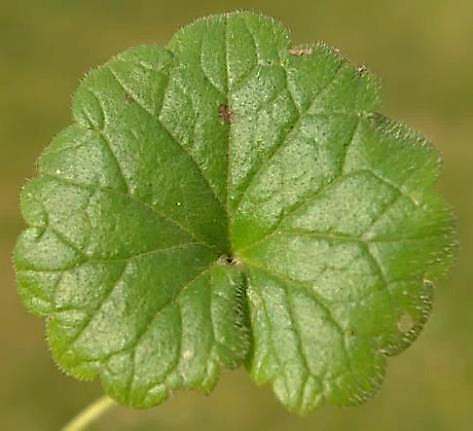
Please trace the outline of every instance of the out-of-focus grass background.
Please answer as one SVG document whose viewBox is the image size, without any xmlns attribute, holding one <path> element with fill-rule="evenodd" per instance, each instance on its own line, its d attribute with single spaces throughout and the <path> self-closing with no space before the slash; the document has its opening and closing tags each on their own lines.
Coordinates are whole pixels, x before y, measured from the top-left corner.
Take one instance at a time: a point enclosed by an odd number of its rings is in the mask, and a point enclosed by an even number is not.
<svg viewBox="0 0 473 431">
<path fill-rule="evenodd" d="M 293 30 L 293 38 L 298 42 L 322 39 L 337 47 L 356 64 L 367 64 L 372 71 L 383 79 L 385 99 L 383 112 L 422 131 L 444 153 L 444 171 L 440 187 L 457 213 L 461 247 L 456 267 L 437 287 L 433 316 L 417 342 L 404 353 L 390 361 L 385 383 L 377 398 L 359 407 L 345 409 L 325 407 L 314 414 L 302 418 L 288 414 L 275 400 L 269 388 L 256 388 L 243 370 L 224 374 L 215 392 L 208 398 L 196 393 L 179 393 L 161 406 L 142 413 L 119 407 L 92 428 L 96 430 L 228 430 L 311 430 L 460 431 L 473 429 L 473 145 L 473 3 L 469 0 L 413 0 L 409 2 L 292 0 L 288 1 L 157 0 L 106 0 L 102 1 L 32 0 L 1 3 L 0 11 L 0 318 L 0 429 L 28 431 L 55 430 L 82 407 L 101 393 L 99 384 L 78 382 L 61 374 L 49 358 L 41 321 L 28 315 L 17 298 L 10 257 L 16 236 L 23 226 L 18 209 L 18 191 L 25 178 L 33 175 L 35 159 L 53 135 L 70 122 L 70 97 L 80 78 L 87 70 L 128 47 L 143 43 L 165 43 L 177 29 L 198 16 L 241 8 L 260 10 L 281 20 Z"/>
</svg>

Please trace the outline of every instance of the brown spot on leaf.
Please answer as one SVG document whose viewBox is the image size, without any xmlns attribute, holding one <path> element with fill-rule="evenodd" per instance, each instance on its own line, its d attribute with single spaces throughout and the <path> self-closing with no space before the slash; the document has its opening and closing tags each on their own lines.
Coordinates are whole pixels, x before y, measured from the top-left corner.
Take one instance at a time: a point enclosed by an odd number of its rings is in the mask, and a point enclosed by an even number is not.
<svg viewBox="0 0 473 431">
<path fill-rule="evenodd" d="M 228 105 L 226 104 L 221 104 L 218 109 L 219 116 L 223 122 L 229 124 L 232 122 L 233 118 L 233 114 L 230 110 Z"/>
<path fill-rule="evenodd" d="M 129 104 L 135 101 L 134 100 L 134 99 L 130 94 L 126 93 L 125 98 L 126 103 Z"/>
</svg>

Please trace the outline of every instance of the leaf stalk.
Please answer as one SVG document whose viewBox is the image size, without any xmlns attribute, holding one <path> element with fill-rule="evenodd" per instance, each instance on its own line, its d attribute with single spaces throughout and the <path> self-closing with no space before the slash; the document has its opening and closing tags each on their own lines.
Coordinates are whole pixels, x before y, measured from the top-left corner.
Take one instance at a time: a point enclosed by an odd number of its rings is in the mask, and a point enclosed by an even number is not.
<svg viewBox="0 0 473 431">
<path fill-rule="evenodd" d="M 114 400 L 105 395 L 88 405 L 85 409 L 84 409 L 69 422 L 63 427 L 61 431 L 79 431 L 83 430 L 101 416 L 108 410 L 112 407 L 117 405 Z"/>
</svg>

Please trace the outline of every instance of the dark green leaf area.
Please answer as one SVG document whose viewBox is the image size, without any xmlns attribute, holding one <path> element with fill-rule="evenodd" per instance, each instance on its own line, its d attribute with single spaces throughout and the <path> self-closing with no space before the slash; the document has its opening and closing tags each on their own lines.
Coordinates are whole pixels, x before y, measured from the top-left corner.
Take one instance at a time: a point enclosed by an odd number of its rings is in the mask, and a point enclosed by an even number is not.
<svg viewBox="0 0 473 431">
<path fill-rule="evenodd" d="M 34 313 L 47 317 L 48 338 L 55 358 L 64 371 L 80 378 L 100 378 L 107 393 L 122 403 L 142 408 L 158 404 L 174 389 L 213 390 L 221 368 L 233 368 L 244 362 L 256 383 L 271 383 L 277 396 L 290 411 L 308 413 L 325 401 L 343 405 L 357 404 L 375 394 L 384 376 L 386 358 L 403 350 L 417 337 L 431 310 L 433 281 L 445 272 L 452 260 L 453 234 L 451 213 L 434 189 L 440 170 L 439 156 L 429 143 L 405 127 L 376 113 L 380 103 L 378 80 L 362 68 L 355 68 L 326 44 L 292 46 L 287 31 L 270 18 L 243 12 L 203 18 L 177 32 L 165 49 L 155 46 L 132 48 L 85 76 L 73 99 L 74 123 L 58 134 L 40 159 L 38 176 L 24 187 L 20 204 L 28 227 L 19 237 L 15 254 L 19 289 L 25 303 Z"/>
</svg>

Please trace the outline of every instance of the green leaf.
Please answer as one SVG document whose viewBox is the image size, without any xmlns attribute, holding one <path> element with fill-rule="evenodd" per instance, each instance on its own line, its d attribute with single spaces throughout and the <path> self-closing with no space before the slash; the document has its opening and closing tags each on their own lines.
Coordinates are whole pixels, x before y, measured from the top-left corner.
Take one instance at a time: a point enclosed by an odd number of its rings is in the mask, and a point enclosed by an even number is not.
<svg viewBox="0 0 473 431">
<path fill-rule="evenodd" d="M 213 390 L 221 368 L 233 368 L 245 361 L 255 382 L 272 384 L 277 396 L 289 410 L 304 413 L 312 410 L 325 400 L 344 405 L 357 403 L 371 397 L 383 379 L 386 357 L 407 348 L 423 327 L 431 308 L 432 284 L 450 265 L 453 245 L 452 215 L 433 189 L 439 174 L 439 155 L 424 138 L 375 112 L 380 102 L 378 81 L 363 68 L 356 69 L 324 43 L 294 48 L 285 29 L 271 19 L 244 11 L 202 19 L 180 30 L 165 49 L 148 45 L 125 51 L 84 78 L 73 99 L 74 123 L 56 136 L 39 161 L 39 174 L 22 189 L 22 213 L 29 226 L 19 238 L 14 256 L 20 292 L 30 311 L 47 318 L 48 337 L 54 359 L 66 372 L 80 378 L 100 378 L 107 393 L 120 402 L 141 408 L 156 405 L 175 389 Z"/>
</svg>

